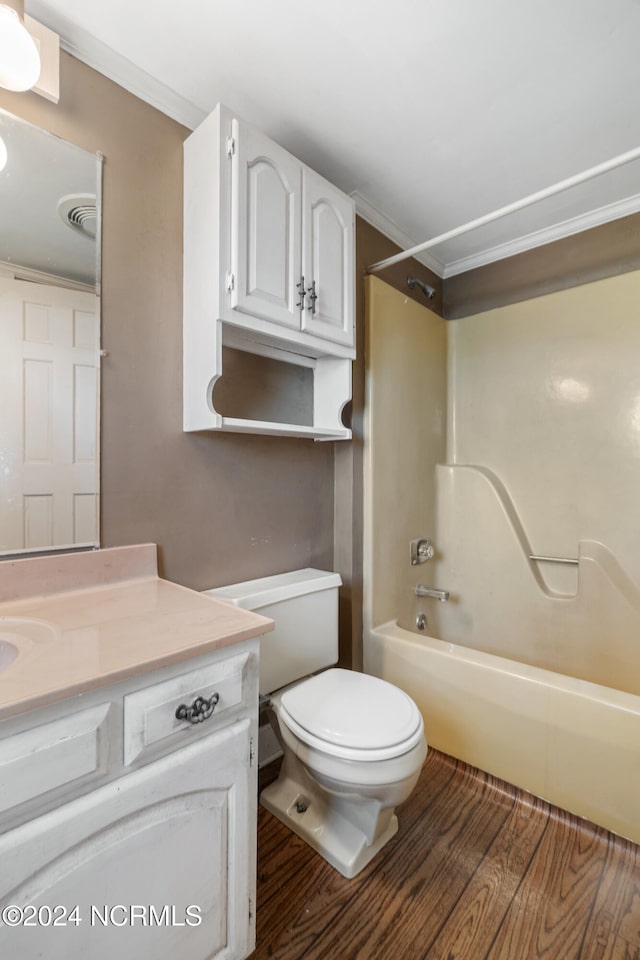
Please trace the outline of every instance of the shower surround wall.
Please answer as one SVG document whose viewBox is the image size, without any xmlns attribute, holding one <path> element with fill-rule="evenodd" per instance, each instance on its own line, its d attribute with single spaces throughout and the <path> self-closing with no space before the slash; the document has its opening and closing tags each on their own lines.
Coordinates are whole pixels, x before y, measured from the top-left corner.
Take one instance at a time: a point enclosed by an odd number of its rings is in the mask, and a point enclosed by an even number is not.
<svg viewBox="0 0 640 960">
<path fill-rule="evenodd" d="M 596 539 L 609 547 L 633 579 L 640 584 L 640 556 L 637 526 L 634 522 L 640 478 L 640 272 L 633 272 L 449 323 L 451 418 L 450 459 L 459 464 L 478 464 L 491 468 L 510 490 L 535 552 L 572 557 L 581 539 Z M 560 589 L 570 586 L 564 579 L 550 584 Z M 551 577 L 560 568 L 544 568 Z"/>
<path fill-rule="evenodd" d="M 436 636 L 640 695 L 640 559 L 636 500 L 640 482 L 640 328 L 637 305 L 640 301 L 640 273 L 635 272 L 448 323 L 448 464 L 437 469 L 438 541 L 443 551 L 439 574 L 453 595 L 451 604 L 434 609 Z M 581 560 L 579 565 L 528 561 L 529 554 Z"/>
<path fill-rule="evenodd" d="M 368 338 L 369 395 L 376 408 L 376 436 L 385 437 L 381 448 L 369 444 L 372 505 L 375 517 L 372 624 L 397 617 L 402 627 L 414 629 L 417 614 L 426 613 L 432 633 L 450 641 L 640 694 L 640 556 L 635 501 L 640 484 L 640 329 L 640 272 L 634 272 L 448 323 L 374 279 L 367 279 L 369 301 L 376 300 Z M 423 566 L 408 568 L 408 540 L 424 534 L 436 540 L 436 559 Z M 417 580 L 451 591 L 450 603 L 416 600 L 412 592 Z M 579 565 L 529 561 L 529 554 L 578 560 Z M 419 496 L 412 496 L 410 478 L 415 478 Z M 384 509 L 394 499 L 398 510 Z"/>
<path fill-rule="evenodd" d="M 640 842 L 640 557 L 634 547 L 638 531 L 635 493 L 640 487 L 640 323 L 640 273 L 631 273 L 444 324 L 422 307 L 405 330 L 404 299 L 375 277 L 367 280 L 369 309 L 365 470 L 365 669 L 403 686 L 421 706 L 429 743 Z M 407 541 L 418 534 L 434 537 L 436 557 L 422 566 L 410 567 Z M 414 597 L 416 581 L 451 591 L 449 603 Z M 581 559 L 577 566 L 529 562 L 529 553 Z M 430 369 L 443 354 L 442 337 L 447 341 L 447 383 Z M 446 391 L 446 428 L 434 425 Z M 416 615 L 427 615 L 426 633 L 416 632 Z M 422 395 L 409 388 L 422 368 Z"/>
<path fill-rule="evenodd" d="M 370 418 L 365 417 L 364 512 L 365 522 L 363 611 L 367 624 L 378 624 L 397 617 L 410 629 L 415 607 L 414 588 L 424 567 L 409 567 L 409 541 L 415 537 L 433 535 L 436 522 L 435 487 L 433 481 L 436 465 L 444 461 L 446 449 L 446 321 L 376 278 L 369 275 L 365 281 L 365 297 L 367 304 L 367 335 L 365 345 L 366 393 L 370 407 L 375 402 L 376 418 L 374 431 Z"/>
</svg>

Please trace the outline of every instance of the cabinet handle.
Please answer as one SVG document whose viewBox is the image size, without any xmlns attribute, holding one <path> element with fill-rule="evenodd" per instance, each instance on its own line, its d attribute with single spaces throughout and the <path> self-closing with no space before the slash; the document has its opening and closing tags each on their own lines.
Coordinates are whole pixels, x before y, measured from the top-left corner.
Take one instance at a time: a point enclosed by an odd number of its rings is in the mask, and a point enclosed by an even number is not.
<svg viewBox="0 0 640 960">
<path fill-rule="evenodd" d="M 298 289 L 299 300 L 296 304 L 296 308 L 304 308 L 305 287 L 304 286 L 304 276 L 301 276 L 300 281 L 296 285 L 297 291 Z"/>
<path fill-rule="evenodd" d="M 316 311 L 316 300 L 318 299 L 318 295 L 316 292 L 316 285 L 314 280 L 311 285 L 307 290 L 307 294 L 311 302 L 311 307 L 310 307 L 312 315 L 314 315 Z"/>
<path fill-rule="evenodd" d="M 219 693 L 213 693 L 210 698 L 206 699 L 200 696 L 195 699 L 190 707 L 185 704 L 178 705 L 174 716 L 179 720 L 185 720 L 193 724 L 200 723 L 210 718 L 219 700 Z"/>
</svg>

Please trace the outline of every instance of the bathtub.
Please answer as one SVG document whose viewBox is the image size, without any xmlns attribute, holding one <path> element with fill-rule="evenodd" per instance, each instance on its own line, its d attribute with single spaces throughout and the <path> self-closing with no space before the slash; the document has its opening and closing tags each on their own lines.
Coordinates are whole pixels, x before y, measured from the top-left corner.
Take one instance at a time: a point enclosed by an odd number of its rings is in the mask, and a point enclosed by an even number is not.
<svg viewBox="0 0 640 960">
<path fill-rule="evenodd" d="M 398 685 L 413 697 L 423 714 L 427 739 L 432 747 L 463 760 L 616 833 L 640 843 L 640 697 L 405 630 L 394 621 L 366 630 L 364 670 Z"/>
</svg>

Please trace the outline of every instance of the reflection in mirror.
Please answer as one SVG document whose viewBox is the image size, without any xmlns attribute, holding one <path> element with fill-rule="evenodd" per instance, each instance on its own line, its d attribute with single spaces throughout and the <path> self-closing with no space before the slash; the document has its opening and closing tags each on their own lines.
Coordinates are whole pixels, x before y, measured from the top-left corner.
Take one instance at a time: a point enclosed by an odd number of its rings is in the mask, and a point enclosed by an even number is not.
<svg viewBox="0 0 640 960">
<path fill-rule="evenodd" d="M 0 110 L 0 555 L 99 545 L 99 459 L 98 454 L 100 319 L 99 302 L 99 242 L 101 166 L 99 158 Z"/>
</svg>

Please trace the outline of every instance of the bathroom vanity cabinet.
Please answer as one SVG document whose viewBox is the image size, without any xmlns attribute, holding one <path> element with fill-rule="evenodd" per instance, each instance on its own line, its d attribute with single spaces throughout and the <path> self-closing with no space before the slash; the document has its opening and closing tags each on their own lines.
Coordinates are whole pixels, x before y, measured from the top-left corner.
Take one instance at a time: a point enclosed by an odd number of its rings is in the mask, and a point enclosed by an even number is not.
<svg viewBox="0 0 640 960">
<path fill-rule="evenodd" d="M 257 781 L 255 750 L 258 716 L 259 637 L 274 626 L 270 620 L 158 578 L 155 544 L 0 562 L 0 680 L 0 957 L 27 960 L 138 960 L 141 956 L 162 960 L 243 960 L 254 947 Z"/>
<path fill-rule="evenodd" d="M 184 430 L 214 429 L 343 440 L 351 435 L 341 422 L 341 411 L 351 396 L 351 362 L 355 356 L 354 281 L 355 202 L 253 127 L 240 120 L 221 104 L 185 141 L 184 290 Z M 308 423 L 271 422 L 264 419 L 226 416 L 216 412 L 215 384 L 224 373 L 224 347 L 312 369 L 313 413 Z"/>
<path fill-rule="evenodd" d="M 233 647 L 7 720 L 0 724 L 0 910 L 15 906 L 0 926 L 0 956 L 33 960 L 44 955 L 49 960 L 109 960 L 152 956 L 157 960 L 188 956 L 194 960 L 242 960 L 254 946 L 254 917 L 256 782 L 255 753 L 258 658 L 255 639 Z M 175 718 L 180 704 L 191 705 L 197 697 L 218 699 L 211 717 L 197 724 Z M 21 916 L 17 927 L 6 925 Z"/>
</svg>

